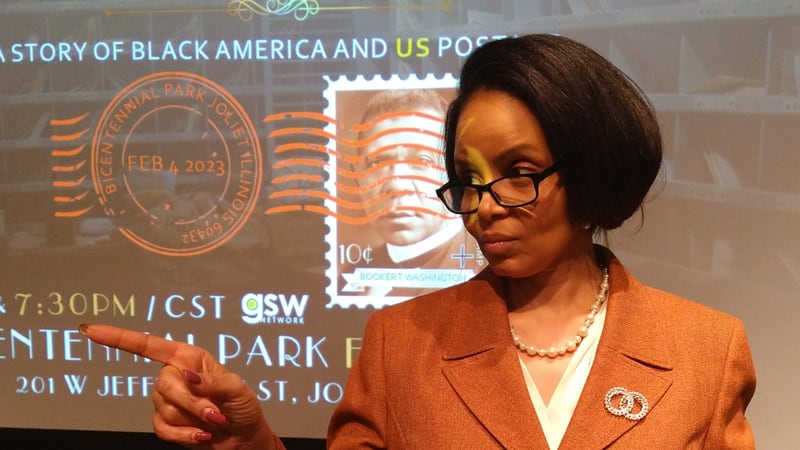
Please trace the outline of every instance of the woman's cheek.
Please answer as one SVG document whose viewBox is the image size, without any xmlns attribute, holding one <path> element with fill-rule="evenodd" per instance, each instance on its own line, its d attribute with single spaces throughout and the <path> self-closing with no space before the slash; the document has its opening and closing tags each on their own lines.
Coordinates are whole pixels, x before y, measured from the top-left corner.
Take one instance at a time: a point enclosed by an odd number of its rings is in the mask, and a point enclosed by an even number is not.
<svg viewBox="0 0 800 450">
<path fill-rule="evenodd" d="M 465 227 L 468 232 L 478 241 L 479 233 L 479 224 L 478 217 L 477 213 L 462 215 L 462 220 Z"/>
</svg>

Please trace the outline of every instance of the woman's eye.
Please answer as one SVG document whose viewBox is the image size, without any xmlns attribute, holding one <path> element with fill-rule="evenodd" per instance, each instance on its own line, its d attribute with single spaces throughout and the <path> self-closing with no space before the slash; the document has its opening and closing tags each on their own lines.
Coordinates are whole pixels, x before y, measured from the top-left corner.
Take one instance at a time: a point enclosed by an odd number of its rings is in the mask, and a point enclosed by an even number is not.
<svg viewBox="0 0 800 450">
<path fill-rule="evenodd" d="M 517 176 L 533 174 L 538 172 L 538 170 L 532 167 L 526 166 L 516 166 L 511 169 L 510 177 L 511 176 Z"/>
</svg>

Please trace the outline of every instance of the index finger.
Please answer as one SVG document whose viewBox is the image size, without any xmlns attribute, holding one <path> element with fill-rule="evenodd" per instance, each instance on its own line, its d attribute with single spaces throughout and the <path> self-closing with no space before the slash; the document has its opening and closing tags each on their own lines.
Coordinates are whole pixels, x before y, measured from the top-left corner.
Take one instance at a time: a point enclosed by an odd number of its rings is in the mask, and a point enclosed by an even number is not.
<svg viewBox="0 0 800 450">
<path fill-rule="evenodd" d="M 100 324 L 84 324 L 79 327 L 80 333 L 97 343 L 132 353 L 166 364 L 177 352 L 182 344 L 148 334 L 112 326 Z"/>
</svg>

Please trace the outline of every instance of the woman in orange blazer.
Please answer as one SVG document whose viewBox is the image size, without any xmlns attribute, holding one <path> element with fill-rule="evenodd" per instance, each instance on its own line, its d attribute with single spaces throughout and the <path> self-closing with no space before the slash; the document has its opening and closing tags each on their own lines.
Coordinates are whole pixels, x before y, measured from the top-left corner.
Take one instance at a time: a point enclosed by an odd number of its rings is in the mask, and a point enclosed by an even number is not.
<svg viewBox="0 0 800 450">
<path fill-rule="evenodd" d="M 370 319 L 359 358 L 349 377 L 345 398 L 335 413 L 328 432 L 332 448 L 471 449 L 544 449 L 549 448 L 525 387 L 518 360 L 518 350 L 511 344 L 502 280 L 487 269 L 471 281 L 376 313 Z M 745 449 L 754 447 L 752 434 L 743 412 L 755 388 L 755 374 L 742 324 L 736 319 L 706 307 L 643 285 L 633 278 L 606 249 L 599 247 L 597 252 L 609 265 L 611 282 L 606 322 L 591 371 L 559 449 Z M 649 402 L 649 411 L 641 420 L 632 420 L 611 414 L 604 405 L 605 394 L 617 385 L 641 393 Z"/>
<path fill-rule="evenodd" d="M 619 226 L 639 209 L 662 164 L 661 140 L 654 112 L 638 87 L 603 57 L 570 39 L 549 35 L 531 35 L 488 42 L 468 57 L 460 74 L 458 95 L 449 108 L 445 123 L 445 159 L 449 181 L 435 192 L 449 210 L 463 216 L 464 225 L 477 242 L 490 266 L 471 281 L 379 311 L 369 321 L 357 363 L 329 427 L 328 446 L 333 449 L 596 449 L 607 448 L 636 449 L 749 449 L 755 444 L 744 412 L 754 392 L 755 374 L 742 323 L 726 315 L 638 283 L 606 248 L 595 245 L 595 238 Z M 262 415 L 254 394 L 201 349 L 108 327 L 82 328 L 89 338 L 165 362 L 154 397 L 156 433 L 165 439 L 206 448 L 282 448 Z"/>
</svg>

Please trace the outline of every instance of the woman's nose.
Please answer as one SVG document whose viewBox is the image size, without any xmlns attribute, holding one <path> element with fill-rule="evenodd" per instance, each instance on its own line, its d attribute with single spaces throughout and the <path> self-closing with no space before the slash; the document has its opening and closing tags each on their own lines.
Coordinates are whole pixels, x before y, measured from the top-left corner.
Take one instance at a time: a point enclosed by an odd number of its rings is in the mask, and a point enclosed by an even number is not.
<svg viewBox="0 0 800 450">
<path fill-rule="evenodd" d="M 509 209 L 500 205 L 491 194 L 490 192 L 483 192 L 480 198 L 477 212 L 478 216 L 485 219 L 500 215 L 505 215 Z"/>
</svg>

